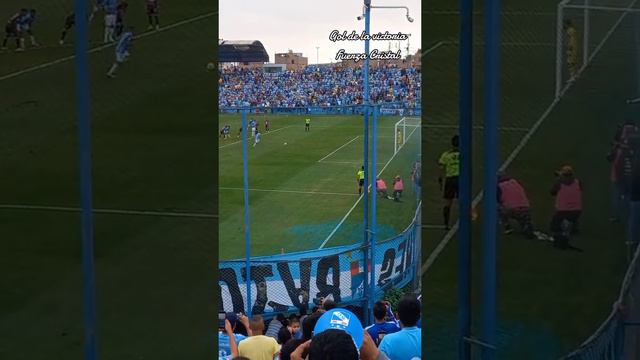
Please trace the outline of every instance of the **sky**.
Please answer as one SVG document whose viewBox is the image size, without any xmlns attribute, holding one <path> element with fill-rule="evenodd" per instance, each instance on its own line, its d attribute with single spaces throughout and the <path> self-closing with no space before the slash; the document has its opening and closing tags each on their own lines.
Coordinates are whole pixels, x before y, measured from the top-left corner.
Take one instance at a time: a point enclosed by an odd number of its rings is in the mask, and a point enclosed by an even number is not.
<svg viewBox="0 0 640 360">
<path fill-rule="evenodd" d="M 350 32 L 354 30 L 359 34 L 364 30 L 364 20 L 358 22 L 357 17 L 362 14 L 363 0 L 221 0 L 219 0 L 219 37 L 224 40 L 260 40 L 269 54 L 270 62 L 274 62 L 274 54 L 289 51 L 300 52 L 308 58 L 309 64 L 335 62 L 336 53 L 342 48 L 348 53 L 364 53 L 364 41 L 329 41 L 329 35 L 334 30 Z M 372 6 L 408 6 L 413 23 L 407 21 L 405 9 L 371 9 L 371 33 L 383 32 L 412 34 L 409 38 L 409 53 L 414 54 L 421 46 L 421 0 L 372 0 Z M 370 41 L 370 50 L 388 51 L 391 44 L 387 41 Z M 400 46 L 403 57 L 407 55 L 407 41 L 401 41 Z M 394 52 L 398 50 L 398 42 L 394 41 L 390 47 Z"/>
</svg>

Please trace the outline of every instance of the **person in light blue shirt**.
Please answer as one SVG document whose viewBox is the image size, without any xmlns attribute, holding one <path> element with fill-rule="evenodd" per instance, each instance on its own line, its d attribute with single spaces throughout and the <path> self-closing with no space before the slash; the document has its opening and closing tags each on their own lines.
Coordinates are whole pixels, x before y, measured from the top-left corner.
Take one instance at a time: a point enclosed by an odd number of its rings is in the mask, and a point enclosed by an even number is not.
<svg viewBox="0 0 640 360">
<path fill-rule="evenodd" d="M 410 360 L 421 359 L 421 338 L 422 334 L 421 329 L 416 326 L 421 314 L 420 310 L 421 306 L 419 301 L 413 297 L 405 297 L 398 303 L 398 313 L 402 329 L 401 331 L 391 334 L 386 335 L 382 340 L 379 346 L 379 350 L 385 353 L 390 360 Z"/>
<path fill-rule="evenodd" d="M 119 66 L 121 66 L 125 59 L 130 55 L 129 51 L 131 42 L 133 39 L 133 29 L 129 28 L 121 35 L 115 48 L 116 60 L 107 74 L 108 77 L 113 78 Z"/>
<path fill-rule="evenodd" d="M 230 312 L 226 314 L 226 322 L 228 322 L 231 333 L 230 334 L 225 323 L 225 329 L 218 332 L 218 340 L 219 360 L 232 360 L 232 352 L 230 344 L 230 335 L 233 334 L 235 341 L 237 347 L 241 341 L 245 340 L 247 336 L 236 332 L 239 324 L 245 323 L 244 327 L 248 329 L 248 324 L 246 321 L 246 317 L 239 318 L 235 313 Z"/>
</svg>

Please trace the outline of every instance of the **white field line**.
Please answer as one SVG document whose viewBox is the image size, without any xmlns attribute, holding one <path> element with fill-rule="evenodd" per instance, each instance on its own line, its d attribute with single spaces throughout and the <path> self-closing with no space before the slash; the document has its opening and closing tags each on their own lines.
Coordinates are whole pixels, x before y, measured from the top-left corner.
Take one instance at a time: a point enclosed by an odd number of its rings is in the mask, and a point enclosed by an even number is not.
<svg viewBox="0 0 640 360">
<path fill-rule="evenodd" d="M 358 194 L 350 193 L 328 192 L 315 191 L 293 190 L 270 189 L 266 189 L 248 188 L 249 191 L 263 192 L 286 193 L 304 194 L 325 195 L 329 195 L 352 196 L 358 196 Z M 234 190 L 241 191 L 245 189 L 238 187 L 219 187 L 219 189 L 224 190 Z"/>
<path fill-rule="evenodd" d="M 421 57 L 423 57 L 436 50 L 442 46 L 446 44 L 446 42 L 444 41 L 440 41 L 438 42 L 429 48 L 422 52 Z"/>
<path fill-rule="evenodd" d="M 354 164 L 358 165 L 362 165 L 363 163 L 363 161 L 362 160 L 358 161 L 357 160 L 347 161 L 338 161 L 326 160 L 321 162 L 324 164 L 343 164 L 354 165 Z M 376 164 L 378 165 L 385 165 L 384 161 L 379 163 Z"/>
<path fill-rule="evenodd" d="M 177 22 L 160 28 L 160 30 L 152 30 L 141 33 L 140 35 L 134 36 L 134 39 L 140 39 L 159 33 L 170 30 L 177 27 L 197 21 L 217 15 L 219 11 L 214 11 Z M 0 76 L 0 81 L 7 80 L 24 74 L 43 69 L 74 59 L 76 55 L 71 55 L 66 57 L 65 57 L 28 68 L 12 73 Z M 93 53 L 115 46 L 115 43 L 110 43 L 95 47 L 89 50 L 88 53 Z"/>
<path fill-rule="evenodd" d="M 362 199 L 364 195 L 369 191 L 368 187 L 358 198 L 354 204 L 345 215 L 332 231 L 322 243 L 318 249 L 322 249 L 328 242 L 342 225 L 353 211 Z M 386 163 L 384 167 L 380 170 L 377 176 L 380 176 L 404 146 L 406 142 L 401 145 L 401 146 Z M 409 134 L 407 138 L 408 140 L 411 136 L 418 128 L 416 127 Z M 371 187 L 371 185 L 368 186 Z"/>
<path fill-rule="evenodd" d="M 107 209 L 93 209 L 93 213 L 98 214 L 130 215 L 146 216 L 167 217 L 205 218 L 216 218 L 219 216 L 205 213 L 171 212 L 144 210 Z M 0 204 L 0 210 L 22 210 L 41 211 L 64 212 L 81 212 L 81 209 L 77 207 L 53 206 L 34 205 L 14 204 Z"/>
<path fill-rule="evenodd" d="M 351 143 L 359 138 L 360 136 L 358 135 L 333 151 L 319 160 L 317 161 L 320 162 L 321 162 L 334 154 Z"/>
<path fill-rule="evenodd" d="M 263 136 L 277 132 L 284 129 L 291 127 L 295 125 L 288 125 L 268 132 L 262 133 Z M 219 150 L 220 149 L 233 145 L 240 143 L 242 143 L 242 140 L 241 140 L 226 144 L 218 147 Z M 248 138 L 248 142 L 250 141 Z"/>
<path fill-rule="evenodd" d="M 438 124 L 426 124 L 422 126 L 425 128 L 433 128 L 454 129 L 458 129 L 459 127 L 458 125 Z M 526 132 L 530 130 L 529 128 L 519 127 L 500 127 L 497 129 L 501 131 L 520 132 Z M 482 130 L 485 128 L 482 126 L 474 126 L 473 129 L 476 130 Z"/>
<path fill-rule="evenodd" d="M 565 94 L 575 82 L 571 81 L 562 90 L 558 97 L 554 99 L 537 121 L 525 135 L 516 147 L 510 154 L 500 168 L 503 171 L 512 163 L 546 119 Z M 456 233 L 460 224 L 457 220 L 454 225 L 444 237 L 422 265 L 421 270 L 421 278 L 427 272 Z M 609 38 L 617 28 L 627 13 L 623 13 L 618 20 L 606 35 L 599 45 L 594 51 L 590 59 L 593 59 L 602 48 Z M 480 191 L 473 200 L 472 207 L 473 209 L 481 202 L 484 192 Z M 585 68 L 584 66 L 577 72 L 576 79 L 581 75 Z"/>
</svg>

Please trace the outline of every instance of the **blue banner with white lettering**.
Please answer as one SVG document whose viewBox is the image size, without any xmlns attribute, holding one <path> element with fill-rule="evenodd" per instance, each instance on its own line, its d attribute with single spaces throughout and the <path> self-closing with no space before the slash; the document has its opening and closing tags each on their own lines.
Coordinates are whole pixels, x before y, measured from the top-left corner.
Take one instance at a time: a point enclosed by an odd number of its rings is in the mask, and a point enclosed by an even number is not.
<svg viewBox="0 0 640 360">
<path fill-rule="evenodd" d="M 364 248 L 360 244 L 271 256 L 251 258 L 251 294 L 252 314 L 263 314 L 267 316 L 277 313 L 304 311 L 317 305 L 319 298 L 330 298 L 340 304 L 358 302 L 364 298 L 369 270 L 365 269 Z M 376 297 L 381 297 L 386 289 L 403 287 L 415 278 L 417 258 L 416 243 L 416 227 L 415 223 L 399 235 L 377 244 L 374 259 L 376 270 Z M 221 311 L 238 313 L 246 310 L 246 268 L 243 260 L 219 262 L 220 279 L 218 289 L 219 303 L 222 307 Z"/>
</svg>

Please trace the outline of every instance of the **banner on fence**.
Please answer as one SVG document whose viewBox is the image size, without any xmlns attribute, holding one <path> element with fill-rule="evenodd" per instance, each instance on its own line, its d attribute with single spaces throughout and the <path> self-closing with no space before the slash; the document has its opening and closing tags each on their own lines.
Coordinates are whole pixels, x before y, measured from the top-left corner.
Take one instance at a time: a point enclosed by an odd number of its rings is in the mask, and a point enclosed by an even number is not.
<svg viewBox="0 0 640 360">
<path fill-rule="evenodd" d="M 251 258 L 251 301 L 253 314 L 272 314 L 282 312 L 295 312 L 313 307 L 320 297 L 331 298 L 339 303 L 359 302 L 364 298 L 366 282 L 370 272 L 365 270 L 365 248 L 358 244 L 304 252 Z M 374 258 L 376 270 L 376 297 L 381 296 L 384 291 L 392 287 L 403 287 L 414 279 L 417 259 L 415 224 L 396 237 L 377 244 Z M 243 260 L 221 261 L 219 265 L 220 276 L 218 289 L 219 303 L 225 312 L 243 312 L 246 307 L 246 267 Z"/>
</svg>

